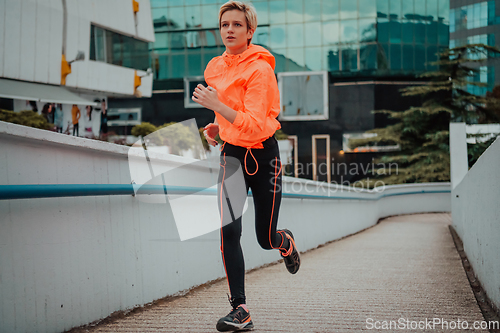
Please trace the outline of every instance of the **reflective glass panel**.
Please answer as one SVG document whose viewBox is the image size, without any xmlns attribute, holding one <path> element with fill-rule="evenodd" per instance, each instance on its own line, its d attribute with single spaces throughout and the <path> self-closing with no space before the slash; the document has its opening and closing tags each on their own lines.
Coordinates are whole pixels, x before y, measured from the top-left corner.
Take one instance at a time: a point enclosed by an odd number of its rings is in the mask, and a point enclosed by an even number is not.
<svg viewBox="0 0 500 333">
<path fill-rule="evenodd" d="M 349 0 L 340 0 L 340 20 L 357 18 L 358 14 L 357 1 Z"/>
<path fill-rule="evenodd" d="M 304 48 L 290 48 L 288 49 L 287 50 L 287 58 L 289 59 L 287 62 L 287 71 L 303 71 L 304 69 L 305 64 L 304 57 Z"/>
<path fill-rule="evenodd" d="M 386 19 L 380 19 L 380 17 L 377 21 L 377 38 L 378 42 L 384 43 L 388 43 L 389 41 L 389 21 Z"/>
<path fill-rule="evenodd" d="M 258 21 L 258 25 L 265 25 L 269 24 L 269 14 L 268 3 L 267 1 L 265 2 L 254 2 L 253 4 L 256 10 L 257 14 Z M 217 11 L 218 13 L 218 8 Z"/>
<path fill-rule="evenodd" d="M 93 33 L 94 34 L 90 34 L 95 38 L 91 38 L 91 42 L 90 59 L 93 60 L 102 61 L 106 61 L 105 56 L 105 42 L 104 36 L 105 32 L 102 28 L 91 25 Z"/>
<path fill-rule="evenodd" d="M 192 6 L 196 5 L 200 5 L 200 0 L 184 0 L 184 5 Z"/>
<path fill-rule="evenodd" d="M 106 58 L 106 62 L 112 64 L 125 67 L 145 70 L 149 67 L 150 61 L 149 50 L 149 46 L 147 42 L 140 41 L 136 39 L 113 32 L 109 31 L 105 31 L 107 48 Z"/>
<path fill-rule="evenodd" d="M 358 36 L 358 21 L 356 20 L 342 20 L 340 21 L 341 25 L 341 42 L 346 43 L 357 42 Z"/>
<path fill-rule="evenodd" d="M 273 51 L 272 53 L 275 57 L 276 62 L 275 71 L 277 73 L 286 71 L 286 64 L 287 60 L 286 55 L 286 50 L 284 47 L 283 49 L 279 48 L 271 50 Z"/>
<path fill-rule="evenodd" d="M 292 23 L 296 23 L 303 22 L 304 18 L 303 15 L 304 11 L 303 6 L 303 0 L 287 0 L 287 22 Z"/>
<path fill-rule="evenodd" d="M 426 33 L 425 24 L 421 23 L 416 23 L 415 26 L 415 43 L 421 44 L 425 44 L 425 35 Z"/>
<path fill-rule="evenodd" d="M 341 52 L 342 54 L 342 70 L 345 71 L 354 70 L 358 70 L 358 49 L 355 45 L 351 48 L 342 48 Z"/>
<path fill-rule="evenodd" d="M 188 75 L 193 76 L 200 75 L 200 73 L 203 73 L 202 68 L 202 59 L 200 50 L 193 50 L 188 52 Z"/>
<path fill-rule="evenodd" d="M 426 57 L 425 46 L 421 45 L 415 45 L 415 69 L 420 71 L 425 70 Z"/>
<path fill-rule="evenodd" d="M 326 21 L 334 19 L 339 19 L 339 0 L 324 0 L 322 4 L 322 21 Z"/>
<path fill-rule="evenodd" d="M 320 47 L 309 47 L 305 49 L 305 64 L 308 70 L 317 71 L 323 70 L 322 63 L 322 48 Z"/>
<path fill-rule="evenodd" d="M 157 8 L 152 10 L 152 15 L 153 25 L 155 29 L 160 28 L 167 28 L 168 26 L 168 17 L 169 19 L 168 12 L 168 8 L 164 7 L 162 8 Z"/>
<path fill-rule="evenodd" d="M 185 34 L 186 38 L 186 42 L 187 48 L 198 48 L 202 46 L 202 41 L 203 41 L 200 35 L 200 34 L 204 32 L 198 31 L 187 31 Z"/>
<path fill-rule="evenodd" d="M 271 33 L 270 40 L 270 44 L 271 48 L 275 49 L 276 48 L 282 48 L 286 47 L 286 35 L 285 31 L 286 27 L 285 25 L 272 25 L 271 28 L 270 35 Z"/>
<path fill-rule="evenodd" d="M 287 47 L 303 47 L 304 43 L 304 27 L 302 23 L 298 23 L 300 24 L 288 24 L 287 27 Z"/>
<path fill-rule="evenodd" d="M 319 22 L 312 22 L 310 23 L 306 23 L 305 26 L 305 45 L 308 46 L 320 46 L 321 44 L 321 23 Z"/>
<path fill-rule="evenodd" d="M 171 62 L 171 78 L 182 78 L 184 77 L 186 72 L 185 68 L 186 62 L 184 54 L 172 54 L 170 58 Z"/>
<path fill-rule="evenodd" d="M 359 35 L 358 40 L 362 42 L 368 42 L 375 41 L 376 39 L 376 25 L 375 18 L 370 18 L 372 19 L 360 19 L 359 22 Z"/>
<path fill-rule="evenodd" d="M 438 3 L 434 0 L 428 0 L 426 6 L 426 15 L 433 17 L 430 19 L 434 20 L 437 20 L 438 16 Z"/>
<path fill-rule="evenodd" d="M 402 17 L 412 19 L 414 16 L 414 0 L 402 0 Z M 419 1 L 426 1 L 424 0 L 416 0 Z"/>
<path fill-rule="evenodd" d="M 150 0 L 151 7 L 153 8 L 157 7 L 161 7 L 168 6 L 168 0 Z"/>
<path fill-rule="evenodd" d="M 171 34 L 170 32 L 171 42 L 171 48 L 174 49 L 184 49 L 186 46 L 186 39 L 185 32 L 172 32 Z"/>
<path fill-rule="evenodd" d="M 401 15 L 401 0 L 389 0 L 389 9 L 391 17 L 399 18 Z"/>
<path fill-rule="evenodd" d="M 414 10 L 416 15 L 420 15 L 421 17 L 425 17 L 426 15 L 426 1 L 424 0 L 418 0 L 414 2 Z M 436 0 L 432 0 L 432 1 L 434 4 Z"/>
<path fill-rule="evenodd" d="M 448 45 L 449 41 L 449 26 L 443 23 L 439 22 L 438 25 L 438 43 L 441 45 Z"/>
<path fill-rule="evenodd" d="M 316 21 L 320 21 L 321 19 L 321 0 L 309 0 L 304 2 L 304 20 L 307 22 Z"/>
<path fill-rule="evenodd" d="M 360 70 L 372 69 L 376 69 L 377 63 L 377 54 L 378 46 L 375 44 L 364 44 L 366 45 L 361 45 L 360 50 Z"/>
<path fill-rule="evenodd" d="M 450 11 L 450 7 L 449 0 L 438 0 L 438 17 L 444 19 L 442 20 L 447 21 L 451 18 L 449 17 Z"/>
<path fill-rule="evenodd" d="M 455 10 L 451 10 L 449 14 L 450 14 L 450 33 L 455 32 Z"/>
<path fill-rule="evenodd" d="M 269 46 L 269 27 L 257 27 L 257 28 L 252 39 L 252 43 L 264 46 Z"/>
<path fill-rule="evenodd" d="M 339 51 L 338 47 L 332 46 L 328 46 L 330 47 L 323 47 L 323 51 L 322 53 L 324 66 L 326 70 L 331 71 L 338 71 L 340 67 L 339 68 L 340 60 Z"/>
<path fill-rule="evenodd" d="M 372 0 L 358 0 L 359 2 L 359 17 L 361 18 L 376 17 L 377 15 L 377 5 L 376 1 Z"/>
<path fill-rule="evenodd" d="M 383 18 L 384 18 L 388 17 L 389 11 L 389 0 L 377 0 L 376 4 L 377 8 L 377 16 Z"/>
<path fill-rule="evenodd" d="M 487 2 L 483 2 L 482 4 L 481 2 L 480 15 L 480 22 L 479 26 L 482 27 L 487 26 L 488 24 L 488 4 Z"/>
<path fill-rule="evenodd" d="M 377 68 L 380 69 L 388 69 L 389 67 L 389 45 L 387 44 L 379 44 L 378 52 L 377 57 Z"/>
<path fill-rule="evenodd" d="M 218 2 L 218 0 L 201 0 L 201 3 L 204 4 L 217 4 Z"/>
<path fill-rule="evenodd" d="M 481 26 L 480 24 L 481 22 L 481 12 L 482 8 L 481 3 L 478 3 L 474 5 L 474 27 L 477 28 Z"/>
<path fill-rule="evenodd" d="M 155 51 L 160 51 L 160 52 L 164 51 L 168 51 L 167 50 L 169 46 L 168 44 L 169 38 L 169 34 L 167 33 L 155 33 L 155 41 L 153 45 Z"/>
<path fill-rule="evenodd" d="M 413 70 L 414 68 L 414 49 L 413 45 L 403 45 L 403 69 L 406 70 Z"/>
<path fill-rule="evenodd" d="M 286 20 L 286 12 L 285 1 L 283 0 L 279 0 L 281 1 L 270 1 L 269 3 L 270 17 L 270 23 L 273 24 L 284 24 Z"/>
<path fill-rule="evenodd" d="M 399 21 L 395 20 L 391 20 L 389 23 L 390 39 L 390 43 L 401 43 L 401 24 Z"/>
<path fill-rule="evenodd" d="M 170 8 L 169 9 L 169 13 L 170 17 L 169 18 L 172 22 L 173 28 L 176 29 L 184 29 L 186 25 L 185 20 L 184 11 L 184 7 L 172 7 Z"/>
<path fill-rule="evenodd" d="M 414 43 L 414 25 L 413 21 L 406 20 L 402 20 L 402 42 L 405 43 L 410 44 Z"/>
<path fill-rule="evenodd" d="M 474 28 L 474 5 L 469 5 L 467 6 L 466 7 L 466 14 L 465 19 L 466 25 L 465 23 L 466 29 L 470 29 Z"/>
<path fill-rule="evenodd" d="M 168 62 L 169 56 L 167 55 L 158 55 L 158 60 L 155 66 L 155 79 L 164 79 L 168 78 Z"/>
<path fill-rule="evenodd" d="M 399 44 L 391 44 L 390 47 L 390 66 L 391 70 L 400 70 L 401 68 L 401 45 Z"/>
<path fill-rule="evenodd" d="M 218 14 L 219 10 L 218 10 L 217 6 L 211 5 L 204 5 L 206 6 L 201 6 L 202 20 L 202 26 L 205 28 L 214 28 L 218 27 Z"/>
<path fill-rule="evenodd" d="M 329 22 L 323 22 L 323 43 L 326 44 L 335 44 L 339 43 L 340 37 L 340 26 L 339 21 L 331 21 Z"/>
<path fill-rule="evenodd" d="M 437 44 L 438 38 L 438 31 L 437 22 L 433 22 L 430 24 L 426 25 L 427 37 L 427 43 L 430 44 Z"/>
<path fill-rule="evenodd" d="M 492 25 L 495 24 L 496 19 L 495 2 L 496 1 L 488 1 L 488 25 Z"/>
<path fill-rule="evenodd" d="M 186 7 L 186 12 L 185 10 L 186 16 L 186 27 L 188 28 L 197 27 L 201 27 L 202 22 L 201 21 L 201 6 L 195 6 L 191 7 Z"/>
<path fill-rule="evenodd" d="M 218 30 L 213 29 L 213 30 L 202 31 L 200 32 L 201 44 L 202 46 L 211 48 L 215 47 L 220 46 L 222 45 L 222 41 L 220 39 L 220 35 Z"/>
</svg>

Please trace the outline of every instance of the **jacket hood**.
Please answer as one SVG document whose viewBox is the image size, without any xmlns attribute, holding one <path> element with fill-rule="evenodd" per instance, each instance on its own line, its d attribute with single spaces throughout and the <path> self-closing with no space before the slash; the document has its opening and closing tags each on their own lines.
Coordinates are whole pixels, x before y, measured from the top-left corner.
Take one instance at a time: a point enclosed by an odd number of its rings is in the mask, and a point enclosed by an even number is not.
<svg viewBox="0 0 500 333">
<path fill-rule="evenodd" d="M 273 70 L 275 69 L 275 58 L 268 50 L 261 46 L 250 44 L 248 48 L 243 53 L 235 55 L 225 52 L 221 55 L 223 59 L 228 66 L 235 64 L 239 64 L 245 62 L 258 59 L 262 59 L 266 61 L 270 65 Z"/>
</svg>

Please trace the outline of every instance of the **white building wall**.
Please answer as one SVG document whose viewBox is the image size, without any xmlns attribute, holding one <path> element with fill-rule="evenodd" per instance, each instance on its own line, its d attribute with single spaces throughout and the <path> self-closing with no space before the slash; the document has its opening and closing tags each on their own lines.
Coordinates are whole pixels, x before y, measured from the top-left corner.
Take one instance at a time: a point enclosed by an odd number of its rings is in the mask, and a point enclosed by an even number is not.
<svg viewBox="0 0 500 333">
<path fill-rule="evenodd" d="M 497 139 L 481 156 L 467 173 L 459 184 L 453 188 L 451 201 L 453 226 L 462 240 L 464 249 L 478 279 L 489 297 L 499 310 L 500 308 L 500 179 L 498 168 L 500 164 L 500 139 Z"/>
<path fill-rule="evenodd" d="M 134 95 L 134 69 L 89 60 L 90 52 L 90 28 L 92 23 L 107 29 L 148 42 L 154 42 L 154 35 L 149 0 L 139 0 L 139 12 L 134 16 L 131 0 L 66 0 L 67 12 L 66 61 L 74 60 L 79 50 L 85 52 L 85 60 L 72 63 L 72 73 L 67 76 L 66 87 L 127 95 Z M 0 0 L 0 77 L 58 85 L 61 81 L 61 66 L 63 43 L 63 9 L 62 0 Z M 143 96 L 151 96 L 152 84 L 152 75 L 142 78 L 143 84 L 139 89 Z M 138 71 L 138 75 L 146 75 L 145 71 Z"/>
<path fill-rule="evenodd" d="M 224 276 L 220 250 L 219 232 L 215 231 L 200 237 L 180 242 L 172 212 L 168 205 L 145 203 L 130 195 L 111 196 L 0 200 L 0 266 L 1 272 L 0 295 L 0 332 L 59 332 L 106 317 L 113 312 L 132 308 Z M 299 249 L 304 251 L 375 225 L 380 217 L 397 214 L 450 210 L 450 184 L 422 184 L 407 186 L 393 186 L 380 193 L 333 186 L 311 181 L 284 177 L 284 194 L 323 195 L 331 198 L 283 198 L 279 226 L 293 230 Z M 130 184 L 131 180 L 127 157 L 128 147 L 68 136 L 46 131 L 0 122 L 0 184 Z M 256 242 L 253 221 L 253 203 L 250 197 L 249 208 L 244 215 L 242 246 L 245 250 L 247 270 L 280 259 L 278 251 L 263 251 Z M 167 159 L 163 162 L 172 167 L 174 162 Z M 193 210 L 192 206 L 186 206 L 184 210 Z M 190 172 L 203 172 L 197 169 Z"/>
<path fill-rule="evenodd" d="M 6 2 L 4 1 L 0 1 L 0 77 L 4 77 L 4 55 L 5 35 L 4 37 L 5 29 L 5 20 L 6 6 Z"/>
</svg>

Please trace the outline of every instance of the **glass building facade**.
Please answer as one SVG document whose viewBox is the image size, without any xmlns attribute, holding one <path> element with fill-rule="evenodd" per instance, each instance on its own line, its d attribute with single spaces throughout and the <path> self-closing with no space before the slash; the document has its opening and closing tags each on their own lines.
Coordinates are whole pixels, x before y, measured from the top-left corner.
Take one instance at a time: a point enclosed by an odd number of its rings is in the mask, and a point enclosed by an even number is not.
<svg viewBox="0 0 500 333">
<path fill-rule="evenodd" d="M 258 13 L 258 24 L 252 43 L 264 46 L 276 56 L 276 72 L 305 71 L 316 71 L 325 70 L 334 75 L 348 76 L 363 73 L 370 75 L 391 75 L 414 74 L 435 68 L 429 63 L 436 60 L 437 51 L 449 46 L 449 0 L 251 0 Z M 221 55 L 225 50 L 218 31 L 218 10 L 225 1 L 211 0 L 151 0 L 156 42 L 151 46 L 152 62 L 156 81 L 202 75 L 206 64 L 215 56 Z"/>
<path fill-rule="evenodd" d="M 478 2 L 473 0 L 469 0 L 461 3 L 461 6 L 450 9 L 450 48 L 462 46 L 468 44 L 483 44 L 491 46 L 495 46 L 497 35 L 500 31 L 500 17 L 496 15 L 497 8 L 500 8 L 500 0 L 494 0 Z M 486 54 L 480 56 L 487 61 L 479 66 L 478 71 L 472 79 L 473 81 L 487 84 L 487 87 L 480 87 L 468 85 L 467 90 L 471 93 L 479 95 L 484 95 L 487 91 L 491 91 L 495 85 L 495 78 L 500 76 L 500 67 L 499 58 L 488 58 Z"/>
</svg>

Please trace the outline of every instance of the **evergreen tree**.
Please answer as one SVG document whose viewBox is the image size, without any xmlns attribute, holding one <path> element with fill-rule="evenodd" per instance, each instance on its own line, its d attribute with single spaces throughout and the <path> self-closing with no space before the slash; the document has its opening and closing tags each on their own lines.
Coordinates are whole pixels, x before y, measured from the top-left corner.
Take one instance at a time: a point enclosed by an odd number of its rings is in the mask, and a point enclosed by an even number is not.
<svg viewBox="0 0 500 333">
<path fill-rule="evenodd" d="M 380 168 L 373 170 L 376 175 L 375 179 L 365 179 L 359 183 L 364 187 L 373 187 L 375 183 L 393 184 L 431 182 L 442 182 L 450 180 L 449 125 L 450 120 L 469 123 L 500 122 L 500 102 L 498 90 L 483 96 L 470 93 L 470 87 L 487 87 L 485 83 L 478 82 L 477 78 L 481 73 L 479 66 L 488 58 L 500 54 L 500 50 L 484 44 L 472 44 L 443 50 L 439 55 L 439 60 L 431 64 L 438 66 L 439 71 L 423 73 L 421 77 L 430 78 L 426 85 L 411 86 L 401 90 L 403 96 L 421 96 L 424 100 L 422 106 L 412 107 L 405 111 L 378 110 L 373 112 L 386 114 L 391 118 L 399 120 L 395 125 L 367 131 L 378 135 L 373 138 L 350 140 L 351 148 L 362 146 L 399 145 L 399 151 L 386 154 L 376 161 L 377 165 L 389 165 L 397 162 L 398 168 Z"/>
</svg>

